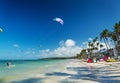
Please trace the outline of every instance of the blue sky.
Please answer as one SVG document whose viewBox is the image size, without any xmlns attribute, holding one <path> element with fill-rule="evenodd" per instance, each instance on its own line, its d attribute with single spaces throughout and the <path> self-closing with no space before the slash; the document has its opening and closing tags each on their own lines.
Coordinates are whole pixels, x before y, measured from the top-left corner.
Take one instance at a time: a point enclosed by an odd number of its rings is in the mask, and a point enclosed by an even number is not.
<svg viewBox="0 0 120 83">
<path fill-rule="evenodd" d="M 0 35 L 0 59 L 29 59 L 46 57 L 61 56 L 73 56 L 78 52 L 84 47 L 83 43 L 88 41 L 88 38 L 94 38 L 99 35 L 100 32 L 105 28 L 112 30 L 113 27 L 116 22 L 120 21 L 120 0 L 0 0 L 0 26 L 3 30 L 3 31 Z M 52 20 L 56 17 L 58 17 L 63 19 L 64 20 L 64 24 L 63 26 Z M 62 45 L 60 45 L 61 43 L 62 41 Z"/>
</svg>

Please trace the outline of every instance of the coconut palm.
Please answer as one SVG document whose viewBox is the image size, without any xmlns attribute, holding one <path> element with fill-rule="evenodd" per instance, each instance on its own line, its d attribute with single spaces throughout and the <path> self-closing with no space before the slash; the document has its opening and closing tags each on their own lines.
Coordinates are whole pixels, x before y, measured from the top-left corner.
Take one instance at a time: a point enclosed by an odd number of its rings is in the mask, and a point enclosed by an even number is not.
<svg viewBox="0 0 120 83">
<path fill-rule="evenodd" d="M 116 48 L 119 48 L 120 48 L 120 22 L 119 22 L 115 24 L 114 29 L 114 34 L 116 38 Z M 116 49 L 118 50 L 120 49 Z"/>
<path fill-rule="evenodd" d="M 93 39 L 94 46 L 94 50 L 97 50 L 98 51 L 99 42 L 96 41 L 98 41 L 98 37 L 95 37 L 95 39 Z"/>
<path fill-rule="evenodd" d="M 97 42 L 98 38 L 99 37 L 95 37 L 95 39 L 93 39 L 93 43 L 95 44 Z"/>
<path fill-rule="evenodd" d="M 88 42 L 89 49 L 91 46 L 91 42 Z"/>
<path fill-rule="evenodd" d="M 80 54 L 76 55 L 82 59 L 85 58 L 87 58 L 86 49 L 82 49 L 84 50 L 81 50 Z"/>
<path fill-rule="evenodd" d="M 117 37 L 115 33 L 113 32 L 111 32 L 110 35 L 111 40 L 114 42 L 115 46 L 117 45 Z"/>
<path fill-rule="evenodd" d="M 89 48 L 87 48 L 88 56 L 90 58 L 92 54 L 92 51 L 93 43 L 89 42 L 88 43 Z"/>
<path fill-rule="evenodd" d="M 108 38 L 110 34 L 109 35 L 109 30 L 108 29 L 104 29 L 100 34 L 100 39 L 102 40 L 103 39 L 107 48 L 107 51 L 110 47 L 109 42 L 108 43 Z"/>
<path fill-rule="evenodd" d="M 100 44 L 100 48 L 104 47 L 103 44 Z"/>
<path fill-rule="evenodd" d="M 89 42 L 88 43 L 89 48 L 87 49 L 88 51 L 89 54 L 92 50 L 90 49 L 93 47 L 93 43 Z"/>
<path fill-rule="evenodd" d="M 120 22 L 118 23 L 116 23 L 114 27 L 114 33 L 116 34 L 117 40 L 118 42 L 120 39 Z"/>
</svg>

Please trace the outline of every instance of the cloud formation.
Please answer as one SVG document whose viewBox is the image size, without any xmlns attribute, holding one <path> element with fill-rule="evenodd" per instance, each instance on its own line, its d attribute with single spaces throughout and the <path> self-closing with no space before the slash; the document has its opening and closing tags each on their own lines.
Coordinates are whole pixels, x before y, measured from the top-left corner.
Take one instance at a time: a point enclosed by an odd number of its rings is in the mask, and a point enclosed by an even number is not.
<svg viewBox="0 0 120 83">
<path fill-rule="evenodd" d="M 75 41 L 71 39 L 67 39 L 69 40 L 66 40 L 65 45 L 68 47 L 75 46 Z"/>
<path fill-rule="evenodd" d="M 43 55 L 41 56 L 48 57 L 65 57 L 76 56 L 77 53 L 81 53 L 79 52 L 83 49 L 79 46 L 76 46 L 76 45 L 75 41 L 71 39 L 66 39 L 68 40 L 64 41 L 63 40 L 59 42 L 60 47 L 57 48 L 52 51 L 49 50 L 51 49 L 41 50 L 39 52 L 40 56 Z"/>
<path fill-rule="evenodd" d="M 29 47 L 29 49 L 25 51 L 24 55 L 26 56 L 24 57 L 31 58 L 31 57 L 34 58 L 40 58 L 55 57 L 67 57 L 76 56 L 76 54 L 80 53 L 82 49 L 89 48 L 88 43 L 87 41 L 83 42 L 81 46 L 76 45 L 76 42 L 75 41 L 71 39 L 67 39 L 66 41 L 62 40 L 59 42 L 59 47 L 58 47 L 53 50 L 50 49 L 36 50 L 32 48 L 31 50 Z M 103 43 L 99 41 L 99 43 L 103 44 L 104 47 L 100 49 L 101 48 L 98 48 L 99 50 L 104 49 L 106 49 L 106 47 L 105 43 Z M 15 46 L 17 46 L 16 44 Z"/>
</svg>

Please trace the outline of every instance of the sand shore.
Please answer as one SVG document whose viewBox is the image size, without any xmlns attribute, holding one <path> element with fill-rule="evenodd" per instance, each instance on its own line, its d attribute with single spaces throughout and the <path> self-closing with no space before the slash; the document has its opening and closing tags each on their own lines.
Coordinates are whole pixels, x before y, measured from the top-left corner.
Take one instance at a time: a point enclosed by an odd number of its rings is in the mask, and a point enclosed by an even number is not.
<svg viewBox="0 0 120 83">
<path fill-rule="evenodd" d="M 120 83 L 120 62 L 112 62 L 112 63 L 110 62 L 106 63 L 106 62 L 90 63 L 82 62 L 79 60 L 72 60 L 67 63 L 59 64 L 53 67 L 54 68 L 49 68 L 48 66 L 47 71 L 45 74 L 35 74 L 29 78 L 27 79 L 11 82 L 12 83 Z"/>
</svg>

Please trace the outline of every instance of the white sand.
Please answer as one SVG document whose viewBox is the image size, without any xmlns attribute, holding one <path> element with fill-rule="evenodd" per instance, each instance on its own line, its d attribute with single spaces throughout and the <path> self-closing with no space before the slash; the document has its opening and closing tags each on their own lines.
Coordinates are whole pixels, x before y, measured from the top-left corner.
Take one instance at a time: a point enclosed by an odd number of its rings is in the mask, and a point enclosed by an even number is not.
<svg viewBox="0 0 120 83">
<path fill-rule="evenodd" d="M 59 64 L 53 67 L 47 67 L 44 73 L 43 74 L 39 73 L 33 74 L 30 76 L 31 77 L 22 81 L 17 81 L 20 83 L 24 82 L 27 83 L 120 83 L 120 62 L 114 62 L 110 63 L 112 62 L 105 63 L 107 62 L 91 63 L 82 62 L 79 60 L 71 60 L 66 63 Z"/>
<path fill-rule="evenodd" d="M 61 66 L 61 68 L 56 70 L 57 71 L 50 72 L 51 75 L 48 75 L 46 79 L 41 82 L 45 83 L 120 83 L 120 62 L 114 62 L 110 63 L 110 62 L 108 63 L 104 62 L 94 63 L 90 63 L 82 62 L 78 60 L 72 60 L 72 61 Z"/>
</svg>

